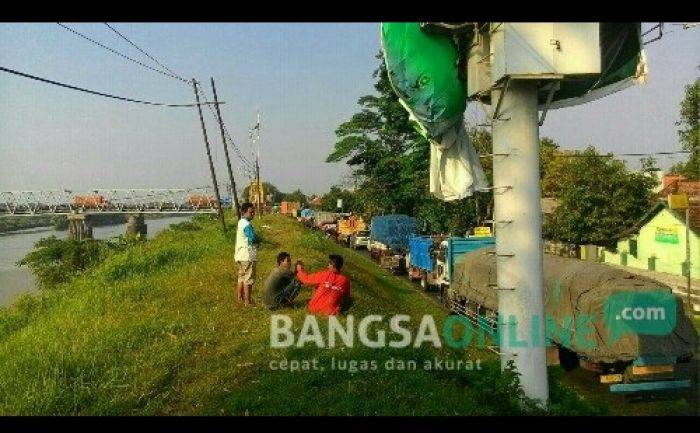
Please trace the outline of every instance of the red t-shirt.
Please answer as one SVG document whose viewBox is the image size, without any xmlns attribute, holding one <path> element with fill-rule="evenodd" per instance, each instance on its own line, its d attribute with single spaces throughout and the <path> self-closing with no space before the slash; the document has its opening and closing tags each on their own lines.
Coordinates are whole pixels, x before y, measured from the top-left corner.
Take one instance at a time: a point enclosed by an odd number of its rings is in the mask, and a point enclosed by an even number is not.
<svg viewBox="0 0 700 433">
<path fill-rule="evenodd" d="M 302 284 L 309 285 L 318 284 L 317 288 L 313 294 L 308 306 L 308 312 L 323 315 L 337 315 L 340 311 L 340 304 L 344 297 L 350 295 L 350 283 L 347 277 L 339 273 L 329 270 L 308 274 L 301 269 L 296 274 L 298 279 Z"/>
</svg>

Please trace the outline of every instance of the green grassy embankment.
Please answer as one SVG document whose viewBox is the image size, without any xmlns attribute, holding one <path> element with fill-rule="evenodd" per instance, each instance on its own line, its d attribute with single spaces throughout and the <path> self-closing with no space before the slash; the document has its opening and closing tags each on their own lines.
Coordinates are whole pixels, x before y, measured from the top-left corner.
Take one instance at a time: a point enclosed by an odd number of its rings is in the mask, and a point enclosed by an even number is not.
<svg viewBox="0 0 700 433">
<path fill-rule="evenodd" d="M 360 415 L 483 414 L 492 415 L 521 414 L 524 410 L 511 374 L 501 374 L 498 359 L 491 352 L 475 349 L 464 350 L 436 349 L 425 343 L 422 349 L 365 348 L 357 342 L 353 348 L 319 349 L 310 344 L 302 348 L 270 349 L 270 313 L 260 305 L 246 309 L 234 300 L 233 230 L 224 238 L 216 220 L 199 219 L 162 232 L 152 240 L 112 254 L 104 262 L 68 282 L 34 296 L 21 297 L 11 308 L 0 309 L 0 414 L 317 414 Z M 262 235 L 256 296 L 280 249 L 291 252 L 293 259 L 302 258 L 310 271 L 325 267 L 327 253 L 342 253 L 346 261 L 345 273 L 351 277 L 354 303 L 350 313 L 358 320 L 370 314 L 409 314 L 413 336 L 423 314 L 433 314 L 439 331 L 447 314 L 402 278 L 388 275 L 367 257 L 332 243 L 288 217 L 267 216 L 255 220 L 256 230 Z M 606 412 L 597 405 L 588 404 L 553 380 L 551 413 L 588 414 Z M 443 359 L 480 361 L 480 370 L 439 371 L 422 369 L 424 360 Z M 317 360 L 324 370 L 290 372 L 270 369 L 270 360 Z M 277 312 L 290 315 L 298 336 L 311 290 L 304 289 L 293 307 Z M 337 361 L 351 361 L 376 361 L 378 369 L 371 371 L 332 370 Z M 416 371 L 386 370 L 386 361 L 393 359 L 418 361 Z M 388 330 L 388 318 L 378 326 Z M 326 321 L 319 320 L 325 338 Z M 400 338 L 388 332 L 387 341 Z"/>
</svg>

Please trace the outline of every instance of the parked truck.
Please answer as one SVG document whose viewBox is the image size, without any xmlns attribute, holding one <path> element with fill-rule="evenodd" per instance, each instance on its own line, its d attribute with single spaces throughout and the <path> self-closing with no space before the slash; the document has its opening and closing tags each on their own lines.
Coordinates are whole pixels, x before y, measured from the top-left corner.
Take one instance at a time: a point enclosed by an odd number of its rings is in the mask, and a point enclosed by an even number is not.
<svg viewBox="0 0 700 433">
<path fill-rule="evenodd" d="M 197 208 L 202 208 L 215 207 L 216 202 L 216 198 L 212 195 L 208 195 L 190 194 L 187 199 L 187 203 L 191 206 Z"/>
<path fill-rule="evenodd" d="M 599 263 L 544 254 L 544 273 L 545 307 L 548 333 L 553 343 L 547 350 L 550 363 L 558 363 L 566 370 L 580 367 L 596 372 L 601 383 L 608 384 L 611 392 L 632 393 L 690 389 L 697 378 L 697 369 L 692 362 L 698 347 L 698 336 L 693 324 L 684 312 L 682 300 L 673 295 L 671 288 L 657 281 Z M 446 305 L 451 311 L 467 316 L 474 325 L 489 333 L 494 333 L 498 327 L 498 297 L 501 291 L 497 289 L 495 248 L 483 246 L 453 259 L 449 286 L 446 297 Z M 634 297 L 653 295 L 657 300 L 660 292 L 665 298 L 664 311 L 669 311 L 669 317 L 663 318 L 668 327 L 663 333 L 640 330 L 629 325 L 618 327 L 620 317 L 611 303 L 617 299 L 626 300 L 624 305 L 637 305 Z"/>
<path fill-rule="evenodd" d="M 362 217 L 351 215 L 338 219 L 338 241 L 350 246 L 350 242 L 353 235 L 359 232 L 366 231 L 367 227 Z"/>
<path fill-rule="evenodd" d="M 295 216 L 295 212 L 299 210 L 301 207 L 301 203 L 299 202 L 283 201 L 280 204 L 280 213 L 284 215 Z"/>
<path fill-rule="evenodd" d="M 391 215 L 376 216 L 371 220 L 370 241 L 370 253 L 372 257 L 380 262 L 380 266 L 391 271 L 397 275 L 406 271 L 405 258 L 409 247 L 408 242 L 410 235 L 418 232 L 418 222 L 415 218 L 400 214 L 393 214 Z"/>
<path fill-rule="evenodd" d="M 313 221 L 314 219 L 313 225 L 317 228 L 321 229 L 324 225 L 329 224 L 336 224 L 337 220 L 336 212 L 319 211 L 315 211 L 313 217 Z"/>
<path fill-rule="evenodd" d="M 450 283 L 455 262 L 463 255 L 474 250 L 495 244 L 495 237 L 463 237 L 423 236 L 412 235 L 409 239 L 409 253 L 407 259 L 407 264 L 410 279 L 421 281 L 421 286 L 424 290 L 437 289 L 443 296 Z"/>
<path fill-rule="evenodd" d="M 73 198 L 73 206 L 77 208 L 88 209 L 98 209 L 106 207 L 109 205 L 109 201 L 103 196 L 99 194 L 91 194 L 87 195 L 78 195 Z"/>
</svg>

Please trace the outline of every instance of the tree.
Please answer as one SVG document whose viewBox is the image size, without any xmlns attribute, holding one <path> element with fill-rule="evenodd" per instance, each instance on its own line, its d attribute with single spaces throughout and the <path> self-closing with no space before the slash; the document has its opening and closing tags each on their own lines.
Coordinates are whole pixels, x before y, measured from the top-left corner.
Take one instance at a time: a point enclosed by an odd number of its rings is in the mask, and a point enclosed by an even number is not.
<svg viewBox="0 0 700 433">
<path fill-rule="evenodd" d="M 614 246 L 624 230 L 630 227 L 647 212 L 656 180 L 643 173 L 629 171 L 622 161 L 598 153 L 593 146 L 589 146 L 584 152 L 576 153 L 577 157 L 561 158 L 554 158 L 550 164 L 542 187 L 559 200 L 559 205 L 552 214 L 546 218 L 543 230 L 545 238 L 580 244 L 593 244 L 610 247 Z"/>
<path fill-rule="evenodd" d="M 373 72 L 373 76 L 377 81 L 374 87 L 379 94 L 362 96 L 358 100 L 361 110 L 339 126 L 335 132 L 338 138 L 334 150 L 327 158 L 327 162 L 336 162 L 345 161 L 353 170 L 353 174 L 362 182 L 358 186 L 358 200 L 363 209 L 371 213 L 394 212 L 406 213 L 414 207 L 415 197 L 406 195 L 406 175 L 411 179 L 412 175 L 404 170 L 408 151 L 418 142 L 425 141 L 410 124 L 407 113 L 401 105 L 390 84 L 387 71 L 381 53 L 377 57 L 380 61 L 379 67 Z"/>
<path fill-rule="evenodd" d="M 307 199 L 305 194 L 299 189 L 298 189 L 290 193 L 282 193 L 280 200 L 283 201 L 298 202 L 303 205 L 307 203 Z"/>
<path fill-rule="evenodd" d="M 337 200 L 342 199 L 342 207 L 345 212 L 356 212 L 354 195 L 351 191 L 344 189 L 337 185 L 331 187 L 329 192 L 322 196 L 321 201 L 321 209 L 325 211 L 335 211 L 337 208 Z"/>
<path fill-rule="evenodd" d="M 540 141 L 540 179 L 544 179 L 547 173 L 549 166 L 556 156 L 556 155 L 561 153 L 560 150 L 560 146 L 552 139 L 547 137 L 543 137 Z"/>
<path fill-rule="evenodd" d="M 688 160 L 684 163 L 678 163 L 671 168 L 671 171 L 680 173 L 691 179 L 700 179 L 700 78 L 696 78 L 694 82 L 686 86 L 684 98 L 681 103 L 680 115 L 680 119 L 675 125 L 679 127 L 678 131 L 679 139 L 682 149 L 690 152 Z"/>
</svg>

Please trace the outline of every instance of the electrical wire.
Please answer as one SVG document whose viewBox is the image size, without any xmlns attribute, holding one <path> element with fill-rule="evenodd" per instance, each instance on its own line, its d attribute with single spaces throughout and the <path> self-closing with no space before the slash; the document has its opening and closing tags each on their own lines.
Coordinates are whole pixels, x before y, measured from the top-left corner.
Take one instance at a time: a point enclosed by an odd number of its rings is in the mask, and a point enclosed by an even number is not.
<svg viewBox="0 0 700 433">
<path fill-rule="evenodd" d="M 183 78 L 161 70 L 154 68 L 128 56 L 113 49 L 83 34 L 59 22 L 58 25 L 67 30 L 80 37 L 97 45 L 102 48 L 107 50 L 125 59 L 141 66 L 150 70 L 171 78 L 187 83 L 191 83 Z"/>
<path fill-rule="evenodd" d="M 141 48 L 123 34 L 117 30 L 112 26 L 106 22 L 104 24 L 111 30 L 139 51 L 166 71 L 168 72 L 182 81 L 189 83 L 191 83 L 191 80 L 186 80 L 180 75 L 174 72 L 169 68 L 163 64 L 153 56 Z"/>
<path fill-rule="evenodd" d="M 172 104 L 139 100 L 91 90 L 84 88 L 36 76 L 0 66 L 0 71 L 9 73 L 31 79 L 62 87 L 87 93 L 128 102 L 154 106 L 159 106 L 175 108 L 186 107 L 196 107 L 197 103 L 183 104 Z"/>
</svg>

